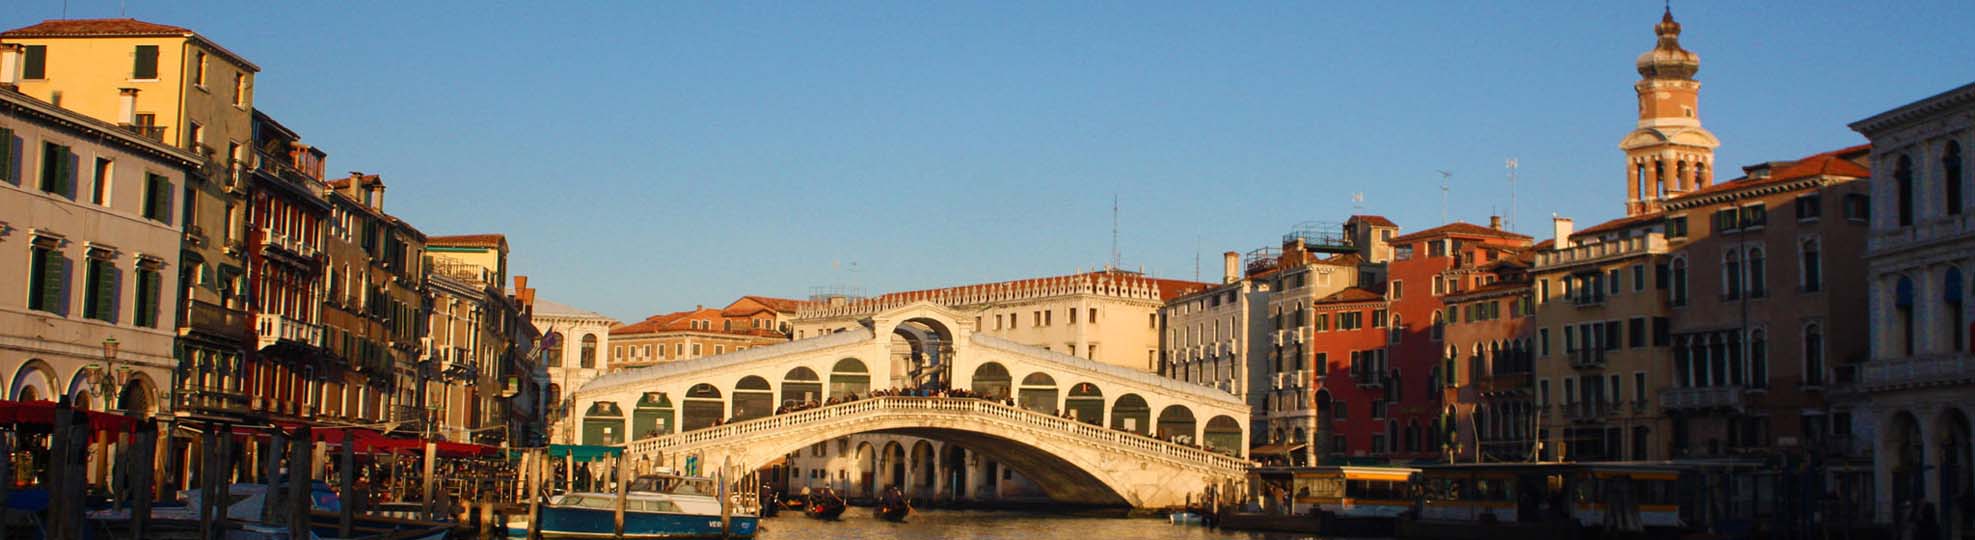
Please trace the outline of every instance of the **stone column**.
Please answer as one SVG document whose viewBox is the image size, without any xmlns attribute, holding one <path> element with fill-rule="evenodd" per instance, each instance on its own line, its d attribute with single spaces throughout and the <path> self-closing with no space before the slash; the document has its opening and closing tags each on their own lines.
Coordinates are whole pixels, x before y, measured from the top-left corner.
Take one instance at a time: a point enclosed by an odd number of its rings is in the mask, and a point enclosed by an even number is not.
<svg viewBox="0 0 1975 540">
<path fill-rule="evenodd" d="M 1626 180 L 1628 200 L 1628 208 L 1636 211 L 1639 205 L 1641 199 L 1640 184 L 1640 172 L 1643 166 L 1634 159 L 1629 159 L 1626 168 Z"/>
<path fill-rule="evenodd" d="M 934 486 L 931 496 L 933 500 L 937 501 L 946 497 L 950 479 L 950 471 L 947 471 L 944 463 L 946 452 L 944 445 L 935 445 L 933 449 Z"/>
<path fill-rule="evenodd" d="M 1874 429 L 1874 445 L 1873 460 L 1875 507 L 1875 521 L 1879 523 L 1891 523 L 1894 511 L 1892 467 L 1893 461 L 1897 458 L 1899 450 L 1891 444 L 1891 416 L 1875 410 L 1875 423 L 1884 429 Z"/>
</svg>

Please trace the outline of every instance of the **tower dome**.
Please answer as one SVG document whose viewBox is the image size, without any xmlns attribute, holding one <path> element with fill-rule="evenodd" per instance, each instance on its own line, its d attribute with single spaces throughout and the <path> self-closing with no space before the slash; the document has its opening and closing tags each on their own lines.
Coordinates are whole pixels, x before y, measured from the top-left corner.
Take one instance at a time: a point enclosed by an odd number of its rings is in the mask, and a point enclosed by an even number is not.
<svg viewBox="0 0 1975 540">
<path fill-rule="evenodd" d="M 1669 6 L 1660 23 L 1654 27 L 1659 40 L 1654 48 L 1640 55 L 1636 62 L 1637 70 L 1643 77 L 1650 78 L 1677 79 L 1692 79 L 1699 67 L 1698 55 L 1681 47 L 1678 40 L 1681 29 L 1680 24 L 1674 20 Z"/>
</svg>

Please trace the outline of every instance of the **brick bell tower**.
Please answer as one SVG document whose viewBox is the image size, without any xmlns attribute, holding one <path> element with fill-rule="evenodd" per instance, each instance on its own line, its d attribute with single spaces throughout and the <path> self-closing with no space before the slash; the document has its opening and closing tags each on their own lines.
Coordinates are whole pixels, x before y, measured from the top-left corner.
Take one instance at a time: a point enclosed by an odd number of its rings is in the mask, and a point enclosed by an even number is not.
<svg viewBox="0 0 1975 540">
<path fill-rule="evenodd" d="M 1681 47 L 1678 40 L 1681 29 L 1668 8 L 1656 28 L 1657 45 L 1637 58 L 1636 67 L 1642 78 L 1635 85 L 1638 101 L 1638 124 L 1618 145 L 1626 154 L 1627 201 L 1625 213 L 1629 216 L 1659 211 L 1665 199 L 1710 185 L 1714 174 L 1713 154 L 1720 141 L 1702 126 L 1698 114 L 1698 92 L 1701 84 L 1693 78 L 1699 67 L 1698 55 Z"/>
</svg>

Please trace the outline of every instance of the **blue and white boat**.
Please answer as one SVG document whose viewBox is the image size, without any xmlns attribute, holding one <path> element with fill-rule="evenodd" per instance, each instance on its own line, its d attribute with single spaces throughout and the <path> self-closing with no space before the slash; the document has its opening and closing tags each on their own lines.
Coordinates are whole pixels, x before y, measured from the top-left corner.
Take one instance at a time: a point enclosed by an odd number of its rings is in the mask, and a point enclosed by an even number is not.
<svg viewBox="0 0 1975 540">
<path fill-rule="evenodd" d="M 541 536 L 544 540 L 618 538 L 630 540 L 717 539 L 752 539 L 756 533 L 759 519 L 752 510 L 739 504 L 731 506 L 723 526 L 721 494 L 715 481 L 705 478 L 661 474 L 641 476 L 632 482 L 624 501 L 624 527 L 622 537 L 615 535 L 614 514 L 617 497 L 615 493 L 589 492 L 566 494 L 554 497 L 540 508 Z M 529 523 L 524 515 L 507 523 L 509 539 L 526 539 Z"/>
</svg>

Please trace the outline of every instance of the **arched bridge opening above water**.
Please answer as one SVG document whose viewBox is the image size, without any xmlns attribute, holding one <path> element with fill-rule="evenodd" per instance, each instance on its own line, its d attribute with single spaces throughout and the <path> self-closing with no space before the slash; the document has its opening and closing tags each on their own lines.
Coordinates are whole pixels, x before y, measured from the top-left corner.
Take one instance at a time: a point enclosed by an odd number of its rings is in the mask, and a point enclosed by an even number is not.
<svg viewBox="0 0 1975 540">
<path fill-rule="evenodd" d="M 584 444 L 626 445 L 629 458 L 677 467 L 690 455 L 710 469 L 723 463 L 742 471 L 764 466 L 812 444 L 863 433 L 902 434 L 963 446 L 1032 477 L 1051 499 L 1069 503 L 1155 507 L 1181 504 L 1207 487 L 1241 479 L 1246 469 L 1248 407 L 1237 397 L 1213 388 L 1181 383 L 1138 370 L 1091 361 L 974 332 L 975 317 L 927 302 L 887 310 L 837 333 L 765 347 L 622 372 L 598 378 L 574 393 L 572 411 Z M 871 397 L 875 389 L 935 390 L 975 397 Z M 919 474 L 941 474 L 942 463 Z"/>
</svg>

